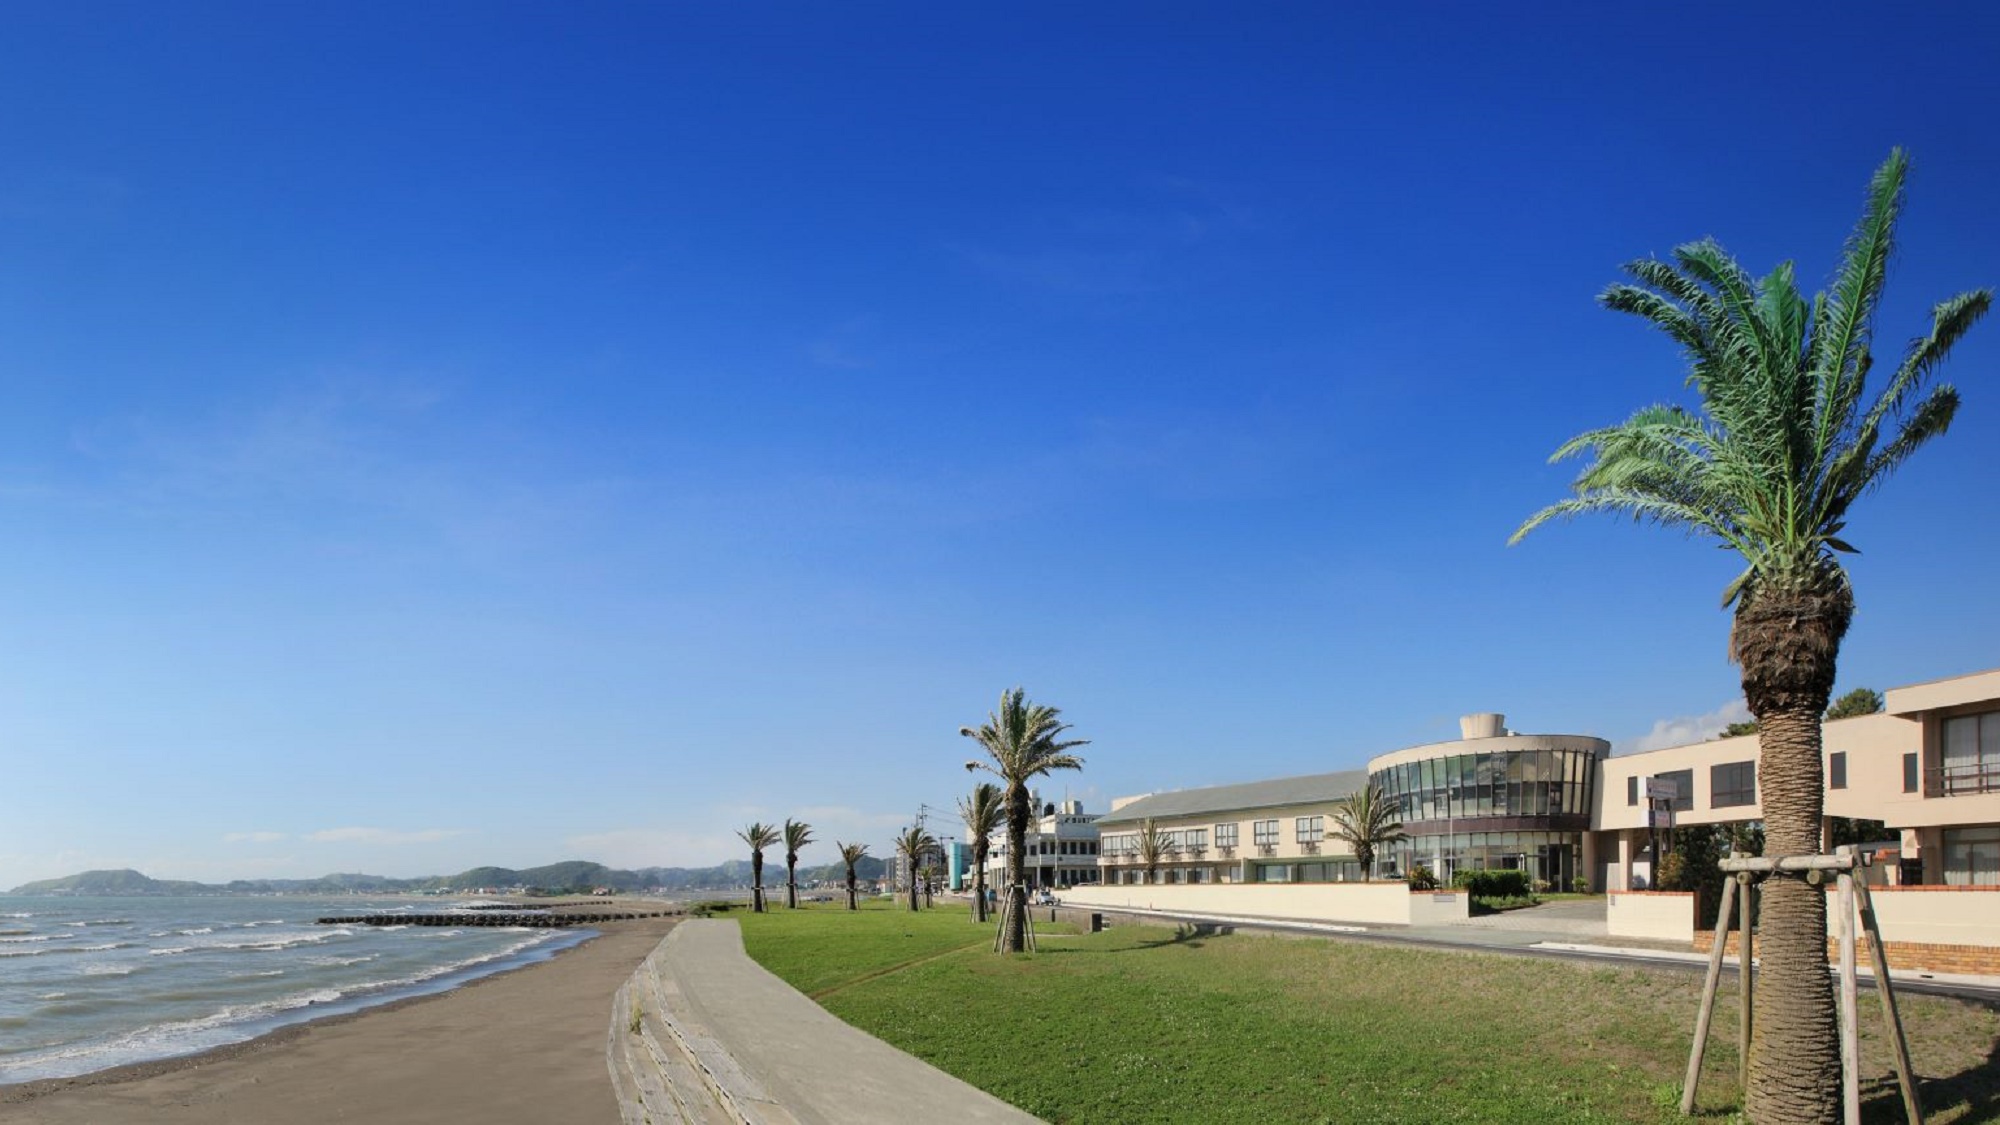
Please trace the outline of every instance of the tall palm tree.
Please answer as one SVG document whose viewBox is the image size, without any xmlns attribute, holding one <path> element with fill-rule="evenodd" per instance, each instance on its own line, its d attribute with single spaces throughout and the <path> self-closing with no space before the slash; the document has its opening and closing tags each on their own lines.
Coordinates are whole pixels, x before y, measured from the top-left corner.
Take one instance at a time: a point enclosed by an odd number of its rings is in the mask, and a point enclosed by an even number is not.
<svg viewBox="0 0 2000 1125">
<path fill-rule="evenodd" d="M 1361 868 L 1364 882 L 1371 880 L 1375 852 L 1379 846 L 1408 839 L 1403 830 L 1396 801 L 1386 796 L 1378 785 L 1371 780 L 1361 789 L 1334 804 L 1331 811 L 1334 835 L 1348 844 Z"/>
<path fill-rule="evenodd" d="M 763 856 L 764 850 L 777 844 L 780 838 L 778 830 L 773 826 L 760 822 L 755 822 L 736 834 L 751 848 L 753 879 L 753 912 L 763 912 L 765 908 L 762 881 L 764 861 Z"/>
<path fill-rule="evenodd" d="M 1022 687 L 1001 694 L 998 707 L 980 728 L 961 727 L 960 735 L 977 740 L 992 760 L 968 760 L 967 770 L 984 770 L 1000 777 L 1005 787 L 1008 840 L 1007 863 L 1007 893 L 1013 906 L 1001 944 L 1002 952 L 1023 952 L 1026 939 L 1026 893 L 1024 879 L 1025 832 L 1030 815 L 1027 782 L 1057 769 L 1081 769 L 1083 761 L 1068 751 L 1089 744 L 1087 740 L 1062 740 L 1061 735 L 1071 727 L 1060 721 L 1060 709 L 1029 702 Z"/>
<path fill-rule="evenodd" d="M 1177 853 L 1172 837 L 1164 830 L 1157 828 L 1153 818 L 1144 818 L 1135 839 L 1137 857 L 1144 868 L 1146 884 L 1158 883 L 1158 871 L 1164 859 Z"/>
<path fill-rule="evenodd" d="M 1001 788 L 991 783 L 979 782 L 967 797 L 961 798 L 958 804 L 971 844 L 974 879 L 974 899 L 973 912 L 975 920 L 982 923 L 988 919 L 985 870 L 989 856 L 991 836 L 1000 828 L 1004 812 Z"/>
<path fill-rule="evenodd" d="M 813 841 L 811 826 L 803 822 L 794 821 L 788 818 L 783 826 L 782 833 L 787 871 L 787 904 L 789 909 L 796 909 L 798 905 L 796 875 L 799 852 Z"/>
<path fill-rule="evenodd" d="M 1760 736 L 1759 779 L 1769 855 L 1818 854 L 1824 801 L 1820 724 L 1835 677 L 1838 649 L 1854 612 L 1853 591 L 1837 556 L 1854 550 L 1843 537 L 1852 505 L 1950 424 L 1959 401 L 1952 386 L 1925 386 L 1954 345 L 1991 305 L 1991 290 L 1965 292 L 1933 307 L 1930 332 L 1914 340 L 1873 398 L 1867 394 L 1874 325 L 1903 194 L 1908 158 L 1896 149 L 1873 176 L 1861 221 L 1849 238 L 1829 292 L 1802 298 L 1788 262 L 1755 281 L 1711 239 L 1680 246 L 1670 262 L 1644 260 L 1625 267 L 1640 284 L 1614 284 L 1600 298 L 1608 308 L 1645 317 L 1681 345 L 1701 409 L 1651 406 L 1621 424 L 1586 432 L 1558 448 L 1554 459 L 1593 454 L 1573 486 L 1575 495 L 1538 512 L 1514 532 L 1514 541 L 1552 518 L 1605 510 L 1688 530 L 1738 553 L 1746 567 L 1725 590 L 1723 604 L 1734 611 L 1729 648 Z M 1748 1113 L 1752 1120 L 1832 1122 L 1839 1116 L 1839 1065 L 1834 1008 L 1826 959 L 1826 910 L 1822 889 L 1796 876 L 1776 876 L 1764 883 L 1760 1015 L 1751 1049 Z"/>
<path fill-rule="evenodd" d="M 845 877 L 849 911 L 858 910 L 858 902 L 856 866 L 860 860 L 867 855 L 867 845 L 862 843 L 844 844 L 836 841 L 836 845 L 845 867 Z"/>
<path fill-rule="evenodd" d="M 908 878 L 909 907 L 913 912 L 920 909 L 918 901 L 919 885 L 924 877 L 923 870 L 929 852 L 938 847 L 938 841 L 921 825 L 912 825 L 904 830 L 895 840 L 896 853 L 903 859 Z"/>
</svg>

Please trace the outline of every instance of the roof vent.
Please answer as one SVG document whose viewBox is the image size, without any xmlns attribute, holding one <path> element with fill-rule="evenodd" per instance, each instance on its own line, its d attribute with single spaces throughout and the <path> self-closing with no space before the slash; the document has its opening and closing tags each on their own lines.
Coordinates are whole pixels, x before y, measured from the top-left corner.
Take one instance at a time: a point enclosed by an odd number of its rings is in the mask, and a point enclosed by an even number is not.
<svg viewBox="0 0 2000 1125">
<path fill-rule="evenodd" d="M 1464 716 L 1460 719 L 1462 738 L 1468 740 L 1501 736 L 1505 732 L 1504 713 L 1475 713 Z"/>
</svg>

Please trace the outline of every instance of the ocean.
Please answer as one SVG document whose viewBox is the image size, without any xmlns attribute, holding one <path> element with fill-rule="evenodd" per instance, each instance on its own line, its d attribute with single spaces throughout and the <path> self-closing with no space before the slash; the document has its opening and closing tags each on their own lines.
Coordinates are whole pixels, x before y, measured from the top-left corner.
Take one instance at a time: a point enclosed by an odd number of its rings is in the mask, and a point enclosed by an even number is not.
<svg viewBox="0 0 2000 1125">
<path fill-rule="evenodd" d="M 399 912 L 436 913 L 466 904 L 440 899 L 265 897 L 0 897 L 0 1084 L 73 1076 L 115 1066 L 188 1054 L 256 1037 L 279 1027 L 454 987 L 478 977 L 543 960 L 586 939 L 593 931 L 572 929 L 317 925 L 320 916 Z"/>
</svg>

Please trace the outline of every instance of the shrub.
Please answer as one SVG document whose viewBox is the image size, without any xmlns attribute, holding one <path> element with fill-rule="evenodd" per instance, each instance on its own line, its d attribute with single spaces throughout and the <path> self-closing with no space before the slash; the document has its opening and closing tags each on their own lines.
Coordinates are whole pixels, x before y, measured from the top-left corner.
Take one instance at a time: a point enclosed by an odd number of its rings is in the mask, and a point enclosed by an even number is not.
<svg viewBox="0 0 2000 1125">
<path fill-rule="evenodd" d="M 1416 863 L 1411 866 L 1407 878 L 1408 885 L 1411 889 L 1420 891 L 1437 889 L 1439 881 L 1435 874 L 1424 864 Z"/>
<path fill-rule="evenodd" d="M 1581 894 L 1588 894 L 1591 890 L 1591 884 L 1589 878 L 1582 876 L 1576 876 L 1571 882 L 1571 888 L 1574 893 Z"/>
<path fill-rule="evenodd" d="M 1490 870 L 1460 871 L 1453 879 L 1454 887 L 1466 890 L 1476 898 L 1526 898 L 1531 892 L 1529 879 L 1526 872 L 1519 870 L 1498 869 Z"/>
<path fill-rule="evenodd" d="M 1684 855 L 1678 851 L 1668 853 L 1659 864 L 1655 882 L 1657 889 L 1669 891 L 1687 891 L 1695 889 L 1690 882 L 1689 865 Z"/>
</svg>

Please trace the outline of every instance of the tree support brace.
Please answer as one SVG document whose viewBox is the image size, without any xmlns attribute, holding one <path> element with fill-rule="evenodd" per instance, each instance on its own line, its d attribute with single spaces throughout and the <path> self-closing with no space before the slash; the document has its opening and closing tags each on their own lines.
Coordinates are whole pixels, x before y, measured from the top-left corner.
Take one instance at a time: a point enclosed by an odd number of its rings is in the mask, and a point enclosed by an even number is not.
<svg viewBox="0 0 2000 1125">
<path fill-rule="evenodd" d="M 1844 844 L 1833 855 L 1749 857 L 1734 852 L 1718 866 L 1733 877 L 1725 881 L 1680 1105 L 1682 1116 L 1692 1116 L 1724 956 L 1731 906 L 1739 884 L 1742 888 L 1738 971 L 1742 997 L 1739 1043 L 1740 1083 L 1747 1090 L 1750 1040 L 1753 1022 L 1753 903 L 1758 883 L 1776 873 L 1804 873 L 1807 881 L 1819 886 L 1830 871 L 1837 874 L 1838 903 L 1833 921 L 1839 950 L 1839 1026 L 1841 1043 L 1843 1112 L 1845 1125 L 1860 1125 L 1859 1053 L 1856 938 L 1857 922 L 1867 933 L 1877 994 L 1881 999 L 1885 1031 L 1895 1050 L 1895 1063 L 1906 1116 L 1911 1125 L 1923 1125 L 1923 1116 L 1880 932 L 1865 878 L 1856 878 L 1855 870 L 1873 865 L 1873 850 Z"/>
</svg>

